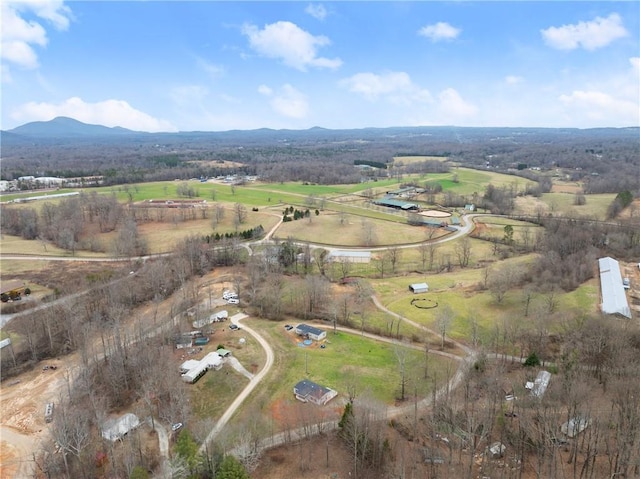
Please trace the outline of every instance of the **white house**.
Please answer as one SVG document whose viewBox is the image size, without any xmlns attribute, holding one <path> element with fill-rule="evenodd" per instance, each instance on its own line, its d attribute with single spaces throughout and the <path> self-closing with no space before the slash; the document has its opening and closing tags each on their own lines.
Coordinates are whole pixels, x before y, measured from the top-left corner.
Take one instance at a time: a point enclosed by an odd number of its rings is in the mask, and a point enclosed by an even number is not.
<svg viewBox="0 0 640 479">
<path fill-rule="evenodd" d="M 542 398 L 545 393 L 550 381 L 551 377 L 551 373 L 547 371 L 543 370 L 538 373 L 538 374 L 535 380 L 531 389 L 531 395 L 538 398 Z"/>
<path fill-rule="evenodd" d="M 137 416 L 131 413 L 127 413 L 122 416 L 104 422 L 102 426 L 102 437 L 113 442 L 122 439 L 125 435 L 139 426 L 140 422 Z"/>
<path fill-rule="evenodd" d="M 306 324 L 301 323 L 296 326 L 295 331 L 299 336 L 303 336 L 316 341 L 320 341 L 326 338 L 326 331 L 314 327 Z"/>
<path fill-rule="evenodd" d="M 216 352 L 209 353 L 202 359 L 191 369 L 189 369 L 186 373 L 182 374 L 183 381 L 190 383 L 194 383 L 210 369 L 220 369 L 222 366 L 222 357 Z"/>
</svg>

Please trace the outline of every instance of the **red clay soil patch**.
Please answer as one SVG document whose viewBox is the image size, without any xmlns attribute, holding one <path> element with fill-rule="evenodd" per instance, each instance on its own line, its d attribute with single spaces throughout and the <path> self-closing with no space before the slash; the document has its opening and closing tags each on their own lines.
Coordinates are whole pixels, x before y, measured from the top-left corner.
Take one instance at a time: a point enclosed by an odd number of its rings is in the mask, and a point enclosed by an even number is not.
<svg viewBox="0 0 640 479">
<path fill-rule="evenodd" d="M 552 193 L 562 193 L 573 194 L 578 193 L 583 191 L 583 189 L 580 185 L 574 184 L 553 184 L 551 190 Z"/>
</svg>

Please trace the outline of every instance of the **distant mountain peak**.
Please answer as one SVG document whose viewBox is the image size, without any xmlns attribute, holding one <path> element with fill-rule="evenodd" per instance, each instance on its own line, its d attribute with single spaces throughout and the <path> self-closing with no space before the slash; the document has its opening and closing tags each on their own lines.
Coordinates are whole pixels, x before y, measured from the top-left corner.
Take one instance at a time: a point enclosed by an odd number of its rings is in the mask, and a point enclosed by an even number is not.
<svg viewBox="0 0 640 479">
<path fill-rule="evenodd" d="M 36 121 L 25 124 L 8 131 L 11 133 L 24 136 L 35 137 L 52 138 L 56 137 L 60 138 L 71 137 L 90 137 L 110 135 L 121 135 L 125 134 L 138 133 L 128 129 L 120 127 L 107 127 L 102 125 L 90 124 L 85 123 L 70 117 L 59 116 L 47 121 Z"/>
</svg>

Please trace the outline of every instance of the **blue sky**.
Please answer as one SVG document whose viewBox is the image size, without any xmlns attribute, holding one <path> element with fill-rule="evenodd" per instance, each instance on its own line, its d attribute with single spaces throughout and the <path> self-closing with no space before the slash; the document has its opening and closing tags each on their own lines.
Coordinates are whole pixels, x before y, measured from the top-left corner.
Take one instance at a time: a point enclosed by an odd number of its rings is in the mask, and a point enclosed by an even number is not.
<svg viewBox="0 0 640 479">
<path fill-rule="evenodd" d="M 324 2 L 100 1 L 74 2 L 26 0 L 1 0 L 2 129 L 9 129 L 27 122 L 69 116 L 84 122 L 148 131 L 213 131 L 262 128 L 350 128 L 429 125 L 539 127 L 619 127 L 640 125 L 640 2 L 548 2 L 455 2 Z"/>
</svg>

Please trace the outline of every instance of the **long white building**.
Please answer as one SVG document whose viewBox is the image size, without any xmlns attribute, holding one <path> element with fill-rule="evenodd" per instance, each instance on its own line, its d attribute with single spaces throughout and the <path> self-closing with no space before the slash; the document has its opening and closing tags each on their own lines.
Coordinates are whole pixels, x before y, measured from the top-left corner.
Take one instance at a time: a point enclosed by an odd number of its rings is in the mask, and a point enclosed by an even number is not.
<svg viewBox="0 0 640 479">
<path fill-rule="evenodd" d="M 603 257 L 598 260 L 599 264 L 599 268 L 601 291 L 601 308 L 603 313 L 608 314 L 617 314 L 625 317 L 631 319 L 631 312 L 623 285 L 622 277 L 618 261 L 610 257 Z"/>
</svg>

